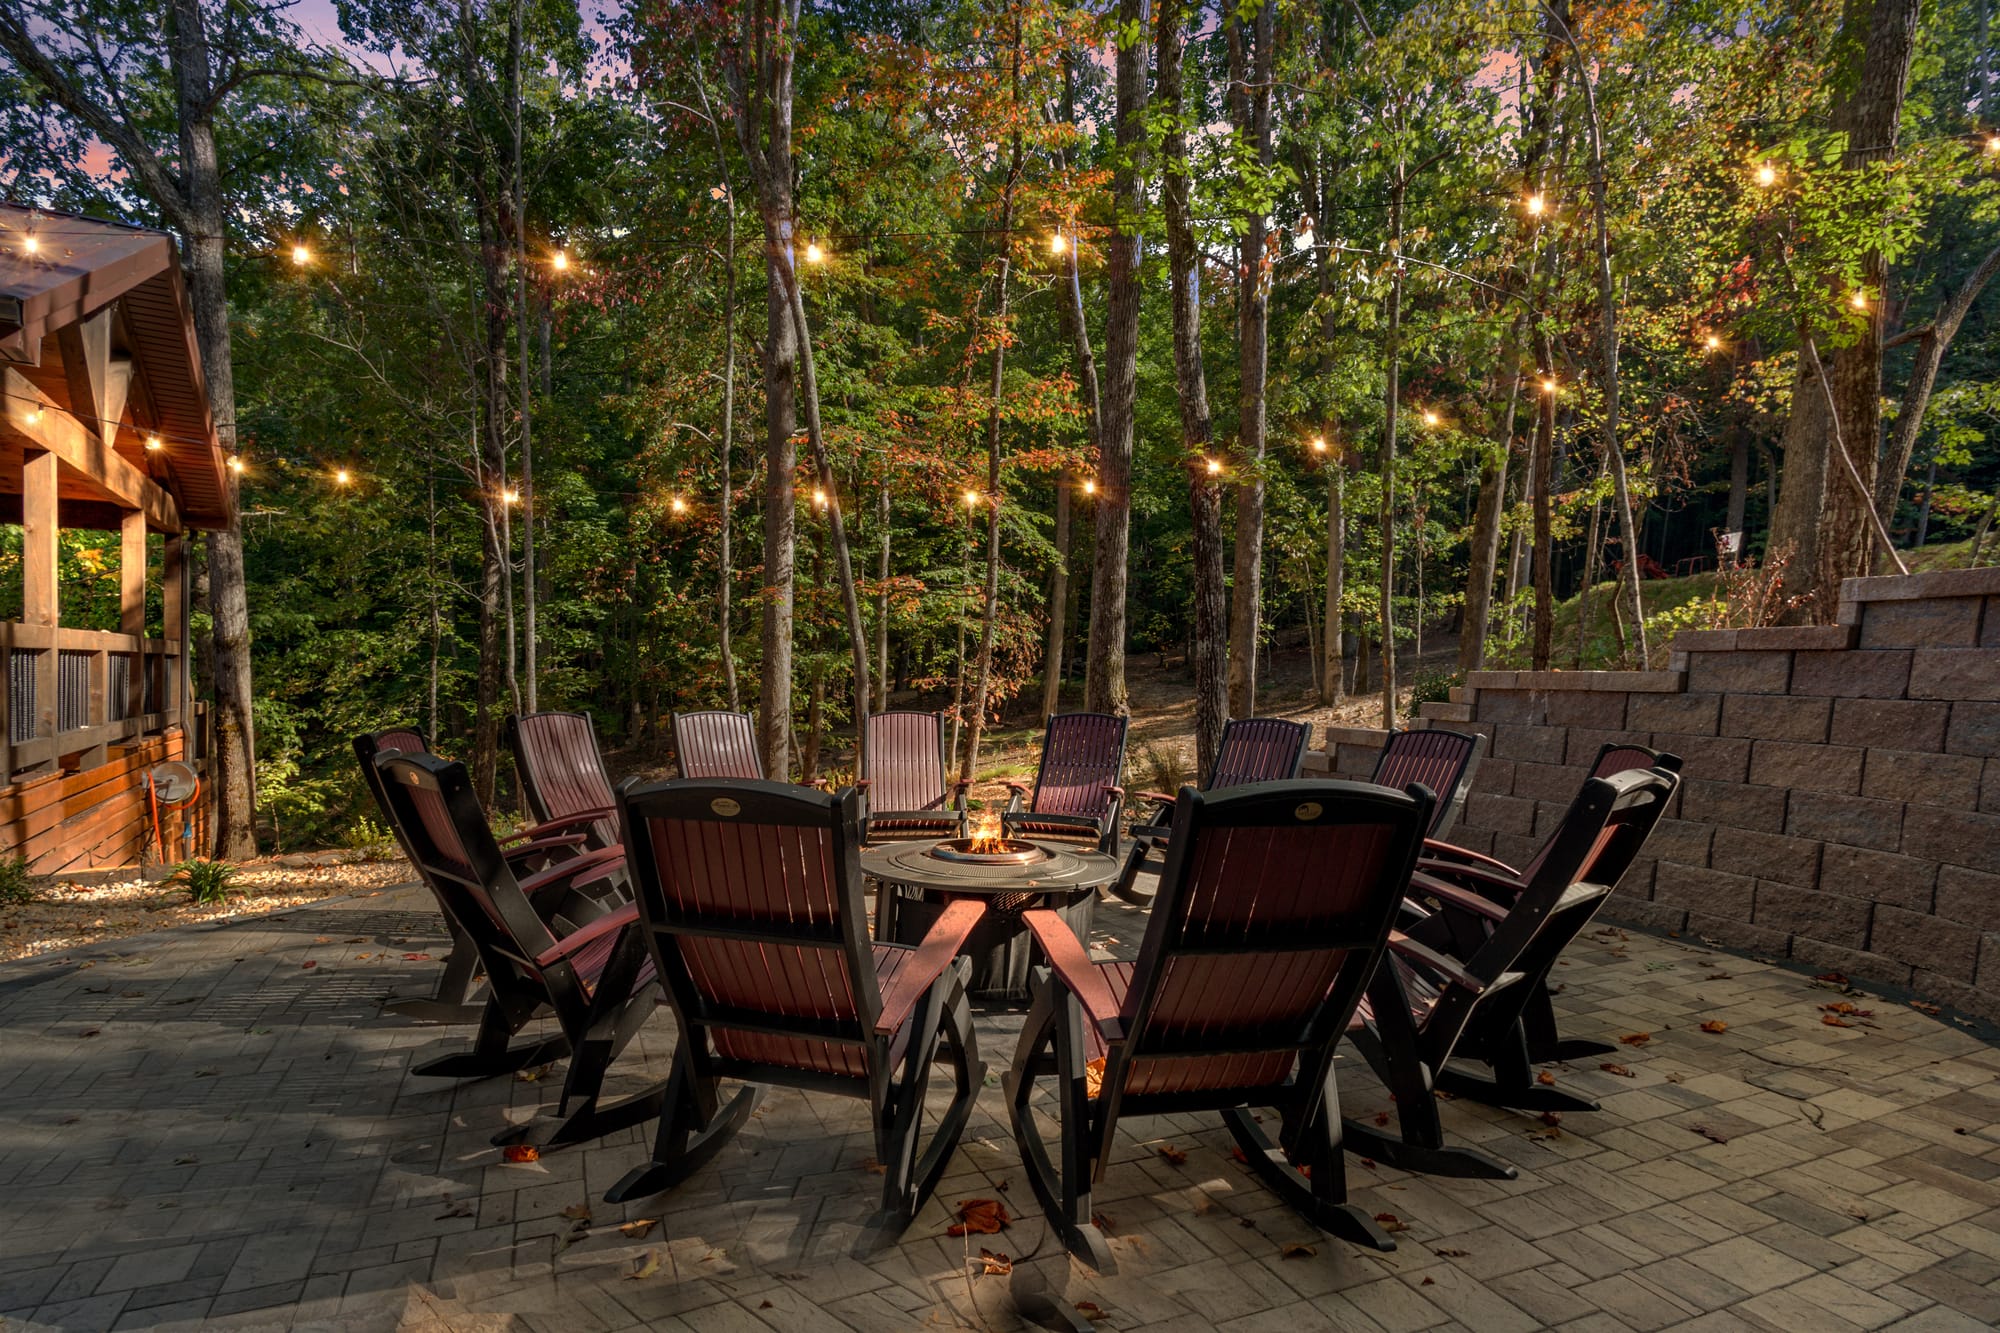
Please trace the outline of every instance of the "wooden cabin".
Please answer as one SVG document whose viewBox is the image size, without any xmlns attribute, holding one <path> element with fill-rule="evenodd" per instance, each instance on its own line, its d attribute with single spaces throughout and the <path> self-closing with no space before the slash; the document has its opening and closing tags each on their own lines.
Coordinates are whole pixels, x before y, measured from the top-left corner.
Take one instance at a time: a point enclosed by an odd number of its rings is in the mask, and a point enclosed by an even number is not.
<svg viewBox="0 0 2000 1333">
<path fill-rule="evenodd" d="M 234 504 L 227 461 L 219 446 L 176 245 L 165 232 L 0 203 L 0 522 L 19 525 L 19 605 L 1 608 L 0 660 L 0 857 L 24 856 L 36 874 L 136 865 L 156 846 L 147 773 L 171 759 L 203 772 L 202 713 L 192 702 L 189 666 L 189 531 L 227 527 Z M 80 565 L 101 581 L 117 568 L 116 625 L 107 596 L 92 600 L 98 625 L 87 625 L 82 584 L 63 582 L 62 531 L 118 532 L 115 562 L 107 561 L 108 539 Z M 186 854 L 181 829 L 203 822 L 205 794 L 184 808 L 162 811 L 170 860 Z"/>
</svg>

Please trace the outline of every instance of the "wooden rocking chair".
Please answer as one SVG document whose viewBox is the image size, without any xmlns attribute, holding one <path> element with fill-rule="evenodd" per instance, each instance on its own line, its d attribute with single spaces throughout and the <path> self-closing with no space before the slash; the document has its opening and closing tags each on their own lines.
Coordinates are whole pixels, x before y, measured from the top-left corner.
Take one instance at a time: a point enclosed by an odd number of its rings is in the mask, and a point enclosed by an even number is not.
<svg viewBox="0 0 2000 1333">
<path fill-rule="evenodd" d="M 570 1056 L 558 1114 L 565 1118 L 549 1133 L 529 1124 L 496 1134 L 495 1143 L 535 1140 L 553 1149 L 652 1118 L 659 1102 L 636 1098 L 607 1109 L 597 1103 L 609 1065 L 658 1003 L 653 968 L 637 926 L 637 908 L 632 903 L 573 929 L 546 921 L 534 901 L 559 886 L 572 886 L 603 878 L 623 868 L 624 854 L 619 846 L 588 851 L 525 878 L 517 878 L 492 835 L 463 764 L 400 752 L 383 754 L 377 760 L 390 810 L 416 867 L 475 946 L 488 978 L 488 998 L 472 1051 L 436 1059 L 411 1071 L 426 1077 L 475 1078 L 502 1075 Z M 511 1046 L 512 1039 L 546 1008 L 558 1022 L 560 1035 Z"/>
<path fill-rule="evenodd" d="M 985 909 L 974 901 L 951 905 L 918 947 L 869 942 L 862 890 L 860 797 L 852 788 L 833 794 L 764 781 L 680 781 L 622 788 L 621 806 L 645 936 L 681 1028 L 651 1161 L 625 1175 L 605 1196 L 613 1203 L 657 1193 L 685 1180 L 742 1126 L 767 1083 L 868 1101 L 885 1182 L 877 1235 L 899 1235 L 936 1186 L 962 1133 L 984 1074 L 963 990 L 966 964 L 955 955 Z M 955 1096 L 919 1152 L 928 1078 L 941 1044 L 955 1077 Z M 750 1083 L 725 1105 L 719 1090 L 724 1078 Z"/>
<path fill-rule="evenodd" d="M 715 710 L 672 714 L 672 726 L 680 776 L 684 779 L 713 779 L 718 778 L 763 779 L 765 775 L 753 721 L 748 713 Z"/>
<path fill-rule="evenodd" d="M 1536 1081 L 1521 1018 L 1552 962 L 1589 921 L 1612 890 L 1606 872 L 1626 864 L 1678 784 L 1675 775 L 1656 769 L 1636 769 L 1586 781 L 1510 909 L 1419 869 L 1411 878 L 1412 894 L 1435 904 L 1434 912 L 1413 901 L 1405 905 L 1403 933 L 1392 939 L 1388 963 L 1376 975 L 1352 1037 L 1394 1096 L 1401 1138 L 1349 1122 L 1348 1143 L 1377 1159 L 1433 1174 L 1511 1178 L 1513 1169 L 1474 1149 L 1445 1147 L 1435 1090 L 1506 1107 L 1535 1111 L 1596 1109 L 1595 1104 Z M 1453 1059 L 1483 1061 L 1490 1076 L 1446 1066 Z M 1455 946 L 1465 951 L 1462 960 L 1446 953 Z"/>
<path fill-rule="evenodd" d="M 1421 783 L 1437 793 L 1437 806 L 1427 838 L 1441 839 L 1461 810 L 1479 760 L 1482 737 L 1443 729 L 1428 728 L 1393 731 L 1384 745 L 1369 781 L 1398 790 L 1412 783 Z"/>
<path fill-rule="evenodd" d="M 479 974 L 479 954 L 442 897 L 437 900 L 452 943 L 431 995 L 393 997 L 384 1002 L 384 1011 L 419 1021 L 444 1024 L 479 1022 L 485 1006 L 473 1000 Z M 499 841 L 503 854 L 519 874 L 526 875 L 580 852 L 588 840 L 574 820 L 560 820 L 521 831 Z M 431 754 L 424 734 L 415 728 L 400 727 L 355 736 L 352 742 L 364 780 L 383 818 L 407 859 L 411 852 L 389 807 L 376 757 L 385 751 Z M 577 923 L 603 914 L 608 885 L 594 885 L 590 890 L 543 895 L 537 907 L 547 918 L 557 915 Z"/>
<path fill-rule="evenodd" d="M 1504 907 L 1514 904 L 1525 880 L 1533 876 L 1550 847 L 1547 843 L 1520 871 L 1496 859 L 1442 842 L 1429 841 L 1420 868 L 1489 898 Z M 1537 980 L 1522 1017 L 1532 1059 L 1537 1062 L 1587 1059 L 1616 1051 L 1610 1043 L 1560 1037 L 1546 975 Z M 1588 777 L 1603 778 L 1632 769 L 1656 768 L 1677 775 L 1683 763 L 1679 756 L 1632 744 L 1604 743 L 1594 760 Z M 1620 843 L 1627 856 L 1622 864 L 1607 864 L 1600 868 L 1614 890 L 1666 809 L 1664 803 L 1652 809 L 1652 820 L 1635 839 Z"/>
<path fill-rule="evenodd" d="M 619 843 L 614 791 L 605 768 L 590 714 L 582 712 L 541 712 L 509 715 L 504 724 L 504 740 L 513 754 L 525 801 L 539 824 L 587 822 L 586 829 L 591 845 L 604 848 Z"/>
<path fill-rule="evenodd" d="M 1069 713 L 1049 716 L 1036 780 L 1031 791 L 1027 785 L 1009 780 L 1010 799 L 1001 819 L 1008 837 L 1048 837 L 1093 842 L 1101 852 L 1116 856 L 1119 842 L 1119 817 L 1125 792 L 1119 785 L 1129 720 L 1122 716 L 1097 713 Z"/>
<path fill-rule="evenodd" d="M 864 829 L 867 840 L 956 837 L 964 833 L 966 781 L 947 779 L 942 715 L 915 711 L 889 711 L 868 717 L 868 771 L 855 782 L 865 797 Z"/>
<path fill-rule="evenodd" d="M 1024 918 L 1047 956 L 1005 1087 L 1026 1174 L 1069 1251 L 1103 1272 L 1112 1258 L 1093 1216 L 1090 1192 L 1114 1154 L 1117 1123 L 1128 1116 L 1219 1110 L 1250 1167 L 1299 1214 L 1336 1236 L 1387 1251 L 1395 1244 L 1366 1213 L 1347 1202 L 1333 1053 L 1380 959 L 1430 815 L 1432 796 L 1421 787 L 1402 794 L 1349 781 L 1298 781 L 1250 785 L 1208 797 L 1188 787 L 1178 797 L 1161 885 L 1136 962 L 1092 962 L 1082 943 L 1053 912 L 1031 911 Z M 1048 1085 L 1060 1123 L 1060 1145 L 1053 1156 L 1038 1128 L 1033 1092 Z M 1274 1145 L 1249 1111 L 1261 1106 L 1279 1110 L 1283 1127 Z"/>
<path fill-rule="evenodd" d="M 1210 793 L 1249 783 L 1295 779 L 1311 737 L 1311 724 L 1272 718 L 1230 719 L 1225 725 L 1213 766 L 1201 789 Z M 1166 852 L 1175 798 L 1167 792 L 1142 792 L 1140 799 L 1154 804 L 1147 822 L 1128 830 L 1132 843 L 1119 877 L 1110 888 L 1115 896 L 1136 906 L 1150 906 L 1154 896 L 1136 887 L 1137 877 L 1152 854 Z"/>
</svg>

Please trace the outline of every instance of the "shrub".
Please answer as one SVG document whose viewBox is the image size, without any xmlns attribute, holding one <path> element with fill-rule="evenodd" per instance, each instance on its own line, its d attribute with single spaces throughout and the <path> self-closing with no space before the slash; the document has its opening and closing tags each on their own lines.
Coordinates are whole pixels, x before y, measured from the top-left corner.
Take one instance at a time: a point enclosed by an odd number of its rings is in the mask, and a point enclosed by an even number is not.
<svg viewBox="0 0 2000 1333">
<path fill-rule="evenodd" d="M 167 883 L 185 886 L 193 903 L 207 905 L 225 902 L 231 890 L 230 886 L 239 873 L 239 868 L 231 863 L 203 858 L 193 858 L 178 864 Z"/>
<path fill-rule="evenodd" d="M 1434 669 L 1419 669 L 1412 686 L 1411 707 L 1413 711 L 1425 703 L 1438 702 L 1449 702 L 1450 690 L 1462 684 L 1462 677 L 1456 673 Z"/>
<path fill-rule="evenodd" d="M 392 860 L 400 855 L 400 846 L 387 828 L 362 815 L 356 821 L 346 839 L 348 845 L 363 861 L 372 862 Z"/>
<path fill-rule="evenodd" d="M 27 858 L 17 855 L 0 861 L 0 905 L 14 906 L 31 902 L 37 897 L 39 886 L 38 879 L 29 872 Z"/>
<path fill-rule="evenodd" d="M 1160 746 L 1149 743 L 1141 747 L 1140 764 L 1151 790 L 1172 794 L 1177 793 L 1181 787 L 1192 781 L 1183 755 L 1177 748 Z"/>
</svg>

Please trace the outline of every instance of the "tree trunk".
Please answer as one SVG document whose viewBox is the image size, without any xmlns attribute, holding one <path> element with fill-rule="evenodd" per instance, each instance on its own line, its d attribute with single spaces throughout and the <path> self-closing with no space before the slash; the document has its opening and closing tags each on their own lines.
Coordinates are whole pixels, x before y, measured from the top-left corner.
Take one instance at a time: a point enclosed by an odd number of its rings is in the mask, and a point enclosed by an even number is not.
<svg viewBox="0 0 2000 1333">
<path fill-rule="evenodd" d="M 1921 548 L 1926 542 L 1931 509 L 1932 494 L 1935 486 L 1937 470 L 1937 459 L 1934 452 L 1931 458 L 1919 508 L 1919 513 L 1914 538 L 1911 544 L 1913 548 Z"/>
<path fill-rule="evenodd" d="M 1086 681 L 1086 707 L 1093 711 L 1124 713 L 1128 711 L 1125 659 L 1127 568 L 1129 554 L 1130 480 L 1134 427 L 1141 287 L 1142 223 L 1146 200 L 1144 185 L 1147 90 L 1145 33 L 1149 0 L 1118 0 L 1117 25 L 1130 39 L 1120 39 L 1115 59 L 1117 164 L 1113 181 L 1114 222 L 1107 249 L 1109 305 L 1102 441 L 1099 456 L 1095 544 Z"/>
<path fill-rule="evenodd" d="M 514 235 L 517 344 L 519 365 L 520 467 L 519 490 L 522 527 L 524 666 L 526 712 L 538 712 L 537 568 L 536 564 L 531 391 L 535 379 L 532 358 L 533 320 L 528 272 L 524 152 L 523 100 L 524 0 L 512 0 L 509 11 L 509 95 L 511 127 L 511 216 Z"/>
<path fill-rule="evenodd" d="M 1878 505 L 1877 484 L 1882 332 L 1888 266 L 1881 250 L 1870 248 L 1861 254 L 1859 292 L 1867 307 L 1857 313 L 1845 308 L 1846 293 L 1801 293 L 1806 300 L 1841 300 L 1851 336 L 1833 352 L 1828 374 L 1834 406 L 1829 413 L 1814 358 L 1802 351 L 1786 433 L 1780 506 L 1771 534 L 1772 549 L 1790 545 L 1794 554 L 1786 580 L 1788 591 L 1808 597 L 1788 618 L 1831 622 L 1836 613 L 1841 579 L 1869 574 L 1874 535 L 1867 511 Z M 1894 156 L 1921 0 L 1846 0 L 1839 39 L 1841 74 L 1828 82 L 1836 89 L 1830 117 L 1834 129 L 1847 137 L 1841 169 L 1853 174 Z M 1848 463 L 1837 456 L 1836 430 L 1863 485 L 1859 492 L 1842 477 Z"/>
<path fill-rule="evenodd" d="M 1059 707 L 1071 586 L 1074 489 L 1078 479 L 1066 468 L 1059 477 L 1055 508 L 1056 561 L 1051 576 L 1048 632 L 1043 675 L 1042 717 L 1054 714 Z M 1102 459 L 1103 439 L 1098 375 L 1082 298 L 1077 236 L 1070 235 L 1065 250 L 1065 289 L 1061 305 L 1063 323 L 1073 346 L 1079 397 L 1084 412 L 1087 449 L 1093 459 Z M 1064 57 L 1064 118 L 1067 122 L 1074 114 L 1076 57 L 1068 52 Z"/>
<path fill-rule="evenodd" d="M 1380 455 L 1381 494 L 1379 512 L 1381 554 L 1380 607 L 1382 726 L 1392 731 L 1398 726 L 1394 635 L 1395 485 L 1399 396 L 1401 302 L 1404 272 L 1401 253 L 1404 189 L 1403 165 L 1399 160 L 1391 189 L 1389 214 L 1392 268 L 1384 346 L 1386 367 L 1384 433 Z"/>
<path fill-rule="evenodd" d="M 1982 290 L 2000 269 L 2000 246 L 1989 252 L 1947 301 L 1929 327 L 1920 333 L 1918 350 L 1876 485 L 1877 512 L 1885 528 L 1891 524 L 1941 363 L 1961 325 Z"/>
<path fill-rule="evenodd" d="M 1195 679 L 1195 732 L 1198 773 L 1211 773 L 1227 714 L 1224 674 L 1228 671 L 1221 530 L 1221 485 L 1212 471 L 1212 427 L 1201 344 L 1200 259 L 1192 226 L 1187 138 L 1181 119 L 1183 96 L 1183 0 L 1161 0 L 1156 35 L 1157 98 L 1166 132 L 1161 143 L 1161 192 L 1169 255 L 1176 392 L 1181 423 L 1181 461 L 1187 471 L 1192 524 L 1194 625 L 1188 660 Z"/>
<path fill-rule="evenodd" d="M 1741 537 L 1745 522 L 1749 476 L 1750 442 L 1740 434 L 1732 440 L 1730 481 L 1724 531 L 1738 533 L 1737 557 L 1740 561 L 1744 543 Z"/>
<path fill-rule="evenodd" d="M 740 708 L 740 695 L 732 644 L 733 544 L 733 440 L 735 396 L 737 294 L 737 217 L 736 202 L 719 123 L 715 116 L 699 51 L 694 53 L 696 84 L 709 129 L 724 196 L 727 223 L 724 258 L 724 319 L 723 416 L 718 464 L 719 504 L 718 584 L 717 588 L 718 658 L 723 676 L 728 709 L 733 712 Z"/>
<path fill-rule="evenodd" d="M 1534 617 L 1531 662 L 1534 670 L 1548 670 L 1553 630 L 1552 541 L 1552 508 L 1555 394 L 1545 390 L 1542 395 L 1531 455 L 1533 533 L 1532 576 L 1534 595 Z M 1544 335 L 1541 362 L 1541 374 L 1546 380 L 1552 373 L 1548 343 Z"/>
<path fill-rule="evenodd" d="M 891 687 L 889 651 L 890 587 L 892 545 L 892 499 L 886 479 L 878 494 L 878 518 L 881 528 L 877 575 L 878 587 L 876 602 L 876 649 L 875 708 L 877 712 L 888 711 Z"/>
<path fill-rule="evenodd" d="M 1054 530 L 1055 559 L 1053 563 L 1047 609 L 1046 644 L 1043 669 L 1042 717 L 1058 711 L 1062 676 L 1066 611 L 1069 595 L 1069 560 L 1072 543 L 1072 492 L 1076 483 L 1072 471 L 1066 468 L 1059 475 L 1055 500 Z"/>
<path fill-rule="evenodd" d="M 1260 638 L 1264 499 L 1262 468 L 1267 445 L 1267 388 L 1270 266 L 1266 217 L 1259 211 L 1250 217 L 1238 247 L 1239 432 L 1236 522 L 1232 590 L 1229 603 L 1228 704 L 1230 716 L 1247 717 L 1255 714 L 1257 656 Z M 1231 102 L 1238 131 L 1248 139 L 1261 173 L 1272 163 L 1272 92 L 1275 43 L 1275 1 L 1264 0 L 1249 23 L 1240 17 L 1228 25 L 1232 87 Z M 1254 53 L 1245 51 L 1245 37 L 1254 31 Z"/>
<path fill-rule="evenodd" d="M 1344 556 L 1345 534 L 1344 493 L 1345 467 L 1338 461 L 1330 458 L 1326 466 L 1328 493 L 1327 544 L 1327 580 L 1322 637 L 1324 642 L 1320 695 L 1321 702 L 1330 706 L 1343 700 L 1344 646 L 1342 606 L 1344 595 Z"/>
<path fill-rule="evenodd" d="M 1497 570 L 1509 461 L 1513 446 L 1513 432 L 1522 378 L 1518 341 L 1526 319 L 1518 316 L 1506 343 L 1506 370 L 1509 386 L 1500 440 L 1482 463 L 1472 529 L 1468 543 L 1468 565 L 1458 662 L 1461 672 L 1482 668 L 1491 611 L 1491 597 Z"/>
</svg>

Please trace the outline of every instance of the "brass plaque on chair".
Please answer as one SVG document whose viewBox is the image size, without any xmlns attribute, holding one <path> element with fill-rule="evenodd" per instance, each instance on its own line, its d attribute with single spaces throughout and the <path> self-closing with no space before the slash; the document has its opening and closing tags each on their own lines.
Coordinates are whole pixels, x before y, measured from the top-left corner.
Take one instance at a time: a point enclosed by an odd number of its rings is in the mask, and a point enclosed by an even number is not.
<svg viewBox="0 0 2000 1333">
<path fill-rule="evenodd" d="M 726 797 L 719 797 L 712 800 L 710 804 L 713 812 L 724 817 L 734 817 L 741 813 L 741 806 L 736 800 Z"/>
<path fill-rule="evenodd" d="M 1304 802 L 1295 808 L 1295 817 L 1303 822 L 1308 822 L 1318 819 L 1324 810 L 1319 802 Z"/>
</svg>

